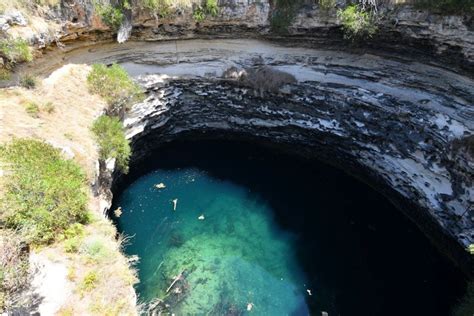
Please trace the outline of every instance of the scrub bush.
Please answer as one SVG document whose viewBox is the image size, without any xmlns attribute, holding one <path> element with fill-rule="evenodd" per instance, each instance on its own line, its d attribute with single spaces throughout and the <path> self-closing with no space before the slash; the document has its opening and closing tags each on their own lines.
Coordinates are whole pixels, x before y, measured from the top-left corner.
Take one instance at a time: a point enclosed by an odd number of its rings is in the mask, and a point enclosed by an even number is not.
<svg viewBox="0 0 474 316">
<path fill-rule="evenodd" d="M 29 62 L 33 60 L 33 56 L 26 40 L 20 38 L 16 39 L 7 38 L 0 40 L 0 56 L 5 57 L 8 61 L 12 63 L 25 62 Z"/>
<path fill-rule="evenodd" d="M 25 110 L 31 117 L 38 118 L 40 110 L 38 105 L 36 103 L 32 102 L 27 102 L 25 106 Z"/>
<path fill-rule="evenodd" d="M 371 12 L 363 10 L 357 5 L 348 5 L 345 9 L 339 9 L 337 13 L 338 18 L 341 20 L 345 34 L 346 38 L 354 40 L 360 38 L 368 37 L 372 37 L 377 31 L 377 27 L 375 24 L 375 16 Z"/>
<path fill-rule="evenodd" d="M 117 31 L 120 27 L 124 19 L 124 15 L 122 11 L 122 8 L 118 7 L 114 7 L 114 6 L 108 3 L 103 3 L 96 1 L 94 3 L 94 7 L 97 13 L 100 17 L 102 21 L 114 31 Z"/>
<path fill-rule="evenodd" d="M 96 271 L 91 271 L 87 273 L 83 279 L 80 285 L 80 288 L 81 292 L 89 292 L 93 290 L 93 289 L 97 287 L 98 279 L 99 279 L 98 275 Z"/>
<path fill-rule="evenodd" d="M 128 173 L 128 164 L 131 153 L 131 149 L 128 141 L 125 136 L 124 130 L 121 121 L 117 118 L 104 115 L 100 117 L 93 123 L 92 130 L 99 145 L 99 155 L 101 160 L 104 161 L 110 158 L 115 158 L 117 167 L 124 173 Z"/>
<path fill-rule="evenodd" d="M 336 4 L 336 0 L 319 0 L 319 5 L 322 10 L 327 11 L 331 10 L 331 9 L 335 8 Z"/>
<path fill-rule="evenodd" d="M 85 240 L 81 246 L 81 253 L 85 254 L 88 259 L 93 262 L 102 263 L 109 262 L 115 259 L 115 254 L 114 250 L 106 238 L 99 236 L 94 236 Z"/>
<path fill-rule="evenodd" d="M 168 17 L 171 13 L 171 0 L 140 0 L 140 2 L 141 6 L 151 11 L 155 14 L 162 18 Z"/>
<path fill-rule="evenodd" d="M 30 89 L 34 89 L 37 85 L 37 81 L 36 77 L 32 76 L 33 75 L 25 74 L 27 75 L 23 75 L 20 79 L 20 85 L 25 88 Z"/>
<path fill-rule="evenodd" d="M 193 12 L 193 17 L 196 22 L 201 22 L 206 19 L 207 16 L 211 16 L 214 17 L 218 15 L 219 10 L 217 0 L 206 0 L 204 5 L 203 6 L 199 5 Z"/>
<path fill-rule="evenodd" d="M 109 107 L 107 111 L 109 115 L 114 115 L 123 116 L 124 113 L 133 102 L 139 102 L 143 100 L 144 95 L 142 89 L 133 81 L 125 70 L 120 65 L 114 64 L 109 67 L 103 64 L 94 64 L 87 78 L 88 87 L 91 92 L 100 95 L 107 103 Z"/>
<path fill-rule="evenodd" d="M 4 183 L 5 191 L 0 201 L 0 220 L 6 227 L 20 230 L 26 241 L 35 244 L 45 244 L 53 241 L 74 223 L 86 223 L 89 218 L 87 207 L 87 193 L 86 178 L 80 167 L 73 161 L 63 159 L 59 150 L 42 141 L 30 139 L 16 139 L 0 148 L 0 159 L 7 172 Z"/>
</svg>

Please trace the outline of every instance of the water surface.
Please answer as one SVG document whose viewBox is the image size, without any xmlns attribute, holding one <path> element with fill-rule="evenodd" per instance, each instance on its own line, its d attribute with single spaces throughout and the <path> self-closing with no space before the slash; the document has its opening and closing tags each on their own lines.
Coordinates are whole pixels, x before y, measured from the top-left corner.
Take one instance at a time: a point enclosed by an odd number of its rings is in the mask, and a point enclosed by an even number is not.
<svg viewBox="0 0 474 316">
<path fill-rule="evenodd" d="M 331 167 L 315 162 L 310 162 L 242 143 L 197 142 L 176 144 L 162 148 L 149 162 L 133 172 L 129 179 L 135 179 L 114 202 L 124 212 L 117 220 L 119 230 L 133 237 L 125 252 L 141 257 L 138 265 L 140 281 L 136 288 L 142 301 L 150 301 L 156 298 L 164 299 L 176 315 L 319 315 L 322 310 L 332 315 L 446 315 L 464 289 L 463 276 L 440 255 L 414 225 L 403 217 L 387 200 L 362 183 Z M 161 182 L 167 187 L 159 189 L 155 186 Z"/>
</svg>

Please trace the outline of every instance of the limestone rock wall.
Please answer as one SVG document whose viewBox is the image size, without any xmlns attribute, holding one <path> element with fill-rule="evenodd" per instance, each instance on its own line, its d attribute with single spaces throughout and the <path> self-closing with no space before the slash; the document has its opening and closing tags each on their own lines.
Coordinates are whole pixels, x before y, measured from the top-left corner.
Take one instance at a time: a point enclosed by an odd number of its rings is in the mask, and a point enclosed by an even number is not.
<svg viewBox="0 0 474 316">
<path fill-rule="evenodd" d="M 266 0 L 219 0 L 219 16 L 208 17 L 199 24 L 193 19 L 193 6 L 174 9 L 169 17 L 162 18 L 139 6 L 138 2 L 134 2 L 132 18 L 134 30 L 132 38 L 136 40 L 170 40 L 168 39 L 257 37 L 280 39 L 292 44 L 307 45 L 314 47 L 336 49 L 367 49 L 412 56 L 416 55 L 433 58 L 433 62 L 447 63 L 471 73 L 474 69 L 474 21 L 472 16 L 443 16 L 425 11 L 418 10 L 408 5 L 380 4 L 379 9 L 380 15 L 379 32 L 374 38 L 355 45 L 344 40 L 340 22 L 336 15 L 336 8 L 329 11 L 321 10 L 315 1 L 308 1 L 296 12 L 294 20 L 288 28 L 288 33 L 282 36 L 271 32 L 271 21 L 274 10 L 274 1 Z M 31 44 L 41 48 L 54 44 L 67 43 L 71 41 L 93 41 L 114 38 L 113 32 L 103 23 L 95 12 L 92 0 L 63 0 L 59 8 L 53 9 L 37 8 L 34 15 L 29 17 L 27 26 L 18 25 L 5 31 L 16 36 L 27 38 Z M 344 1 L 337 1 L 337 7 L 342 7 Z M 0 16 L 0 23 L 4 17 Z"/>
</svg>

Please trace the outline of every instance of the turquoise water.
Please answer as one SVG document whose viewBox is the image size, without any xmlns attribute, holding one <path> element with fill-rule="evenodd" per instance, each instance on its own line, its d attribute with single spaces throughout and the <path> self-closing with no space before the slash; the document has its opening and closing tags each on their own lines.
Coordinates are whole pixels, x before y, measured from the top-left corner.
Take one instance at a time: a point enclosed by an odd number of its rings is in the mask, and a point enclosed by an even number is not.
<svg viewBox="0 0 474 316">
<path fill-rule="evenodd" d="M 280 229 L 272 217 L 272 211 L 268 204 L 256 194 L 241 186 L 214 178 L 202 170 L 190 168 L 176 170 L 156 170 L 133 183 L 122 195 L 119 201 L 123 213 L 120 217 L 120 223 L 127 223 L 126 230 L 135 232 L 132 244 L 126 249 L 130 253 L 138 254 L 141 259 L 140 268 L 141 283 L 136 287 L 143 300 L 148 301 L 158 297 L 173 303 L 172 311 L 178 315 L 194 315 L 212 313 L 222 315 L 233 309 L 265 315 L 289 315 L 295 312 L 308 314 L 304 296 L 308 294 L 304 275 L 295 259 L 295 237 L 290 232 Z M 174 279 L 181 274 L 185 277 L 168 290 Z M 161 182 L 167 187 L 161 189 L 155 187 Z M 177 198 L 176 211 L 173 202 Z"/>
<path fill-rule="evenodd" d="M 433 247 L 423 234 L 382 196 L 366 185 L 333 168 L 317 162 L 300 159 L 260 147 L 238 142 L 201 142 L 174 143 L 161 148 L 142 165 L 132 166 L 131 172 L 118 187 L 114 207 L 121 206 L 123 214 L 118 218 L 111 214 L 120 232 L 131 237 L 125 249 L 127 254 L 140 256 L 138 267 L 140 283 L 135 286 L 141 303 L 159 299 L 165 300 L 160 306 L 168 305 L 163 315 L 247 315 L 278 316 L 321 315 L 322 310 L 332 315 L 416 315 L 447 316 L 465 290 L 466 278 Z M 161 182 L 167 187 L 161 189 L 155 187 Z M 172 203 L 176 198 L 178 203 L 174 212 Z"/>
</svg>

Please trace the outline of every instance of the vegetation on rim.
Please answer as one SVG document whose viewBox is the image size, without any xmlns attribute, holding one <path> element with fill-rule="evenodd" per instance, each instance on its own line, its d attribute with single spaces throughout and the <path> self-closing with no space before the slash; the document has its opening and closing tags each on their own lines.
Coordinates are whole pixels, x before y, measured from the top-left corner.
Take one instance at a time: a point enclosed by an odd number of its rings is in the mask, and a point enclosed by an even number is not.
<svg viewBox="0 0 474 316">
<path fill-rule="evenodd" d="M 207 18 L 209 16 L 210 16 L 214 17 L 218 15 L 219 10 L 217 0 L 205 0 L 205 1 L 204 5 L 197 5 L 194 10 L 193 13 L 193 17 L 196 22 L 201 22 Z"/>
<path fill-rule="evenodd" d="M 353 40 L 372 37 L 377 31 L 376 20 L 376 14 L 373 12 L 363 8 L 360 5 L 352 4 L 343 9 L 340 9 L 337 11 L 337 15 L 341 22 L 343 27 L 344 31 L 345 38 Z"/>
<path fill-rule="evenodd" d="M 135 102 L 139 102 L 143 100 L 144 96 L 142 89 L 133 81 L 125 70 L 120 65 L 114 64 L 109 67 L 103 64 L 94 64 L 90 73 L 87 78 L 88 87 L 91 93 L 100 95 L 108 104 L 107 114 L 113 116 L 118 116 L 122 117 L 124 113 L 128 110 L 129 106 Z"/>
<path fill-rule="evenodd" d="M 11 72 L 15 64 L 23 62 L 29 62 L 33 60 L 33 56 L 31 50 L 26 41 L 20 38 L 15 39 L 11 38 L 0 39 L 0 58 L 4 59 L 3 65 L 0 65 L 0 80 L 9 80 Z"/>
<path fill-rule="evenodd" d="M 124 173 L 128 173 L 128 165 L 131 153 L 130 142 L 126 139 L 122 123 L 119 118 L 105 115 L 101 115 L 94 123 L 92 127 L 93 132 L 99 145 L 99 155 L 101 160 L 105 161 L 110 158 L 115 158 L 117 167 Z"/>
<path fill-rule="evenodd" d="M 118 31 L 125 17 L 124 12 L 126 10 L 131 10 L 132 7 L 129 0 L 119 0 L 115 6 L 107 0 L 93 0 L 93 5 L 96 12 L 100 16 L 102 21 L 114 31 Z"/>
<path fill-rule="evenodd" d="M 63 159 L 59 150 L 42 141 L 30 139 L 16 139 L 0 148 L 0 160 L 7 167 L 8 175 L 4 184 L 5 191 L 0 203 L 0 220 L 5 227 L 20 230 L 25 240 L 35 245 L 49 243 L 55 240 L 58 235 L 75 223 L 86 223 L 90 217 L 87 208 L 87 189 L 85 175 L 75 162 Z"/>
</svg>

